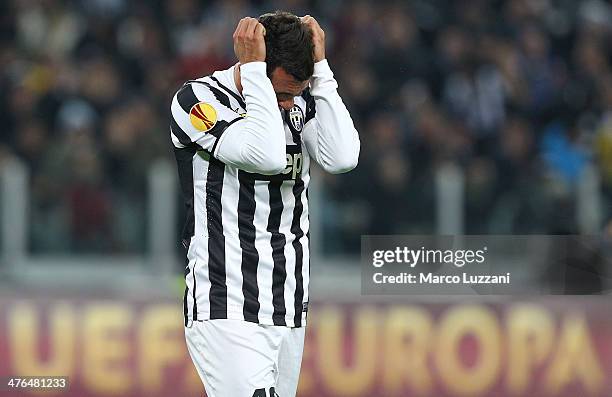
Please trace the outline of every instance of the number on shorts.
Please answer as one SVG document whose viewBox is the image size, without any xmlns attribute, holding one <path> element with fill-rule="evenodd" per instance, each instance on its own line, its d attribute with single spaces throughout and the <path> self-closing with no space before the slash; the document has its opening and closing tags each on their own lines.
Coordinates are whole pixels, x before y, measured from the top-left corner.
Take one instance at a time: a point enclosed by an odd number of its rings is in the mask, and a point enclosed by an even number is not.
<svg viewBox="0 0 612 397">
<path fill-rule="evenodd" d="M 264 388 L 263 388 L 255 390 L 253 397 L 268 397 Z M 275 392 L 275 388 L 273 387 L 272 386 L 269 390 L 269 397 L 279 397 Z"/>
</svg>

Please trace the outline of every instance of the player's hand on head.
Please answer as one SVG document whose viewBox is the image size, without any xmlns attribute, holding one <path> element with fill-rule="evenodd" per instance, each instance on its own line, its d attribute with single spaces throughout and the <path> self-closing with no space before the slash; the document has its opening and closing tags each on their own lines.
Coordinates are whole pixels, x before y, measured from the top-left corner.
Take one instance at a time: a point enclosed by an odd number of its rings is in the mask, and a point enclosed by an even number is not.
<svg viewBox="0 0 612 397">
<path fill-rule="evenodd" d="M 318 23 L 315 18 L 309 15 L 307 15 L 300 18 L 302 22 L 311 29 L 313 37 L 314 51 L 314 61 L 318 62 L 325 59 L 325 33 Z"/>
<path fill-rule="evenodd" d="M 233 35 L 234 49 L 236 56 L 241 64 L 245 64 L 250 62 L 265 61 L 266 55 L 266 49 L 264 37 L 265 35 L 265 28 L 256 18 L 246 17 L 239 21 L 238 25 Z"/>
</svg>

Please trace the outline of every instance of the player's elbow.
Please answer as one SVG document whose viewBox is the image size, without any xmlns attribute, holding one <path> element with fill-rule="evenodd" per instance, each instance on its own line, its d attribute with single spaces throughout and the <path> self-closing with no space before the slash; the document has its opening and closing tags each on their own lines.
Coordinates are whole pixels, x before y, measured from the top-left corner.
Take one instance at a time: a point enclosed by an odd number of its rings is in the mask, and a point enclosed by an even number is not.
<svg viewBox="0 0 612 397">
<path fill-rule="evenodd" d="M 335 156 L 327 162 L 323 162 L 323 168 L 328 172 L 332 174 L 340 174 L 348 172 L 352 170 L 357 166 L 359 158 L 360 148 L 358 143 L 354 149 L 345 152 Z"/>
<path fill-rule="evenodd" d="M 286 154 L 284 148 L 268 148 L 250 147 L 246 151 L 249 152 L 242 155 L 251 160 L 247 162 L 251 164 L 251 171 L 266 175 L 273 175 L 281 173 L 286 167 Z"/>
<path fill-rule="evenodd" d="M 282 173 L 286 167 L 286 157 L 284 154 L 282 158 L 277 156 L 274 158 L 270 158 L 260 164 L 260 173 L 267 175 L 274 175 Z"/>
<path fill-rule="evenodd" d="M 340 174 L 348 172 L 352 170 L 357 166 L 358 162 L 358 154 L 351 157 L 337 160 L 330 164 L 324 167 L 326 171 L 332 174 Z"/>
</svg>

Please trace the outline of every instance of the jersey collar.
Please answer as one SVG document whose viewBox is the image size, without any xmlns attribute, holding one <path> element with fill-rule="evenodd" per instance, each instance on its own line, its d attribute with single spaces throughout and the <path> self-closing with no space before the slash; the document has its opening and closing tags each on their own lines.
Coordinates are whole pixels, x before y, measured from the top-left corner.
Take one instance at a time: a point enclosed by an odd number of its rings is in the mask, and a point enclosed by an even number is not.
<svg viewBox="0 0 612 397">
<path fill-rule="evenodd" d="M 234 77 L 234 73 L 236 64 L 225 70 L 218 71 L 213 73 L 213 76 L 219 80 L 219 81 L 233 92 L 237 94 L 244 100 L 244 96 L 240 93 L 236 85 Z"/>
</svg>

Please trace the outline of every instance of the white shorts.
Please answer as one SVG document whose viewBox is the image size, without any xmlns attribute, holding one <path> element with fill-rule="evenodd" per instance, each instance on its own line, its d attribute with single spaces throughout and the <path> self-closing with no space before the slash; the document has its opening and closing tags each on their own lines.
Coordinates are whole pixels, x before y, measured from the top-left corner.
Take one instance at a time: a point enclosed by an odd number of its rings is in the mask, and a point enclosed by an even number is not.
<svg viewBox="0 0 612 397">
<path fill-rule="evenodd" d="M 304 344 L 305 327 L 297 328 L 257 324 L 240 320 L 222 319 L 190 322 L 185 328 L 186 341 L 189 353 L 203 383 L 208 397 L 294 397 L 296 394 Z"/>
</svg>

